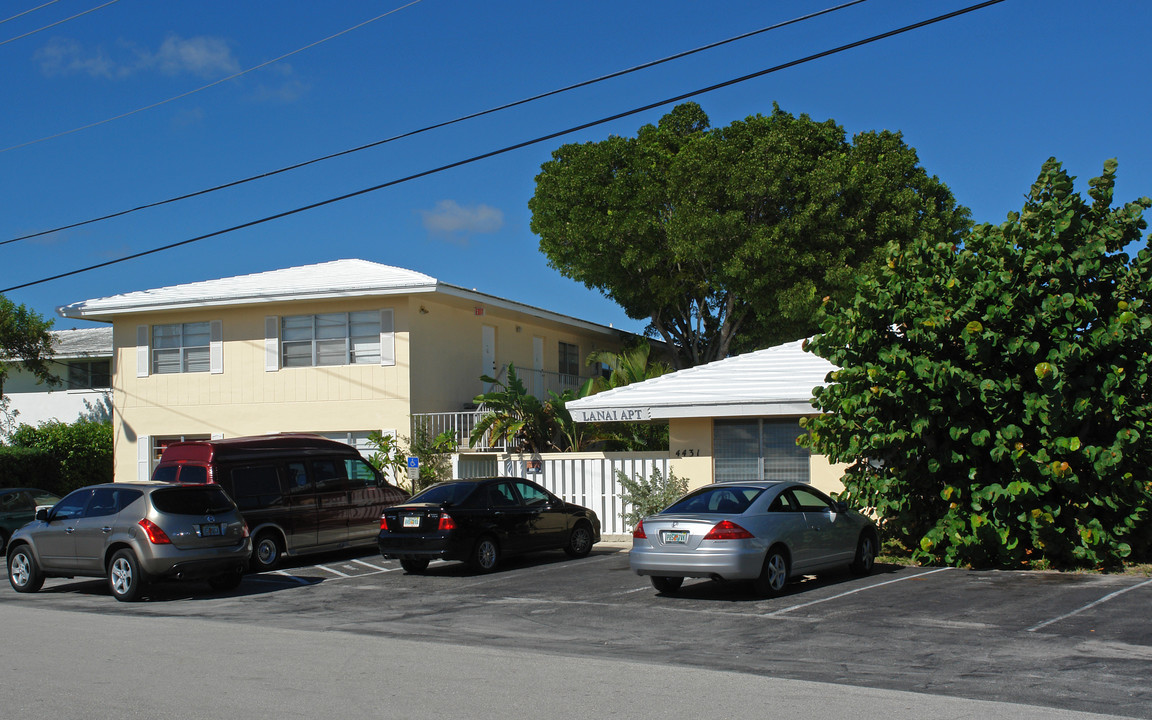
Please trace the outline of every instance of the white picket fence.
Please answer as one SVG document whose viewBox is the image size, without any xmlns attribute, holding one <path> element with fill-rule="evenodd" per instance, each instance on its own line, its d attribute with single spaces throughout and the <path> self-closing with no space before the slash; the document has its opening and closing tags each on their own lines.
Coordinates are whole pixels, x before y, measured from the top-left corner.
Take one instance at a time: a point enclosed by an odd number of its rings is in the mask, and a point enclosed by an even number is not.
<svg viewBox="0 0 1152 720">
<path fill-rule="evenodd" d="M 609 535 L 631 534 L 632 528 L 620 517 L 629 509 L 620 497 L 621 489 L 616 472 L 621 471 L 630 477 L 649 477 L 656 468 L 667 478 L 669 470 L 669 460 L 666 452 L 646 453 L 560 453 L 533 455 L 486 453 L 463 453 L 454 457 L 454 476 L 461 478 L 494 476 L 498 475 L 531 479 L 567 501 L 588 507 L 596 512 L 602 523 L 602 534 Z"/>
</svg>

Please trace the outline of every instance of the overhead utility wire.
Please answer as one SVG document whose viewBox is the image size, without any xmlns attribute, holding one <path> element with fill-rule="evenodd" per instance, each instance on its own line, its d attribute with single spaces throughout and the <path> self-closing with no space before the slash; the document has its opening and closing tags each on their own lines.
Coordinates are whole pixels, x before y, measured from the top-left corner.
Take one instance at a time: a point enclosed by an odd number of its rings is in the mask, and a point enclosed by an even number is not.
<svg viewBox="0 0 1152 720">
<path fill-rule="evenodd" d="M 981 3 L 811 55 L 736 78 L 642 106 L 462 160 L 342 195 L 181 241 L 34 281 L 2 289 L 0 294 L 37 285 L 165 251 L 294 215 L 469 164 L 647 111 L 659 107 L 741 83 L 786 69 L 941 22 L 1001 3 L 1006 0 L 988 0 Z"/>
<path fill-rule="evenodd" d="M 212 187 L 105 215 L 1 241 L 0 246 L 119 217 L 140 211 L 219 191 L 365 150 L 465 121 L 526 104 L 538 100 L 632 73 L 779 28 L 794 24 L 865 2 L 867 0 L 852 0 L 843 4 L 752 31 L 636 66 L 539 94 L 516 101 L 427 126 L 363 145 Z"/>
<path fill-rule="evenodd" d="M 10 21 L 31 13 L 49 6 L 59 1 L 60 0 L 49 0 L 49 2 L 44 3 L 39 6 L 17 13 L 17 14 L 0 21 L 0 25 Z"/>
<path fill-rule="evenodd" d="M 2 41 L 0 41 L 0 46 L 16 41 L 62 24 L 113 4 L 120 0 L 109 0 L 109 1 L 90 9 L 42 27 Z"/>
<path fill-rule="evenodd" d="M 0 149 L 1 153 L 29 146 L 99 126 L 167 104 L 229 81 L 263 68 L 360 28 L 375 21 L 422 2 L 422 0 L 412 0 L 411 2 L 312 43 L 249 68 L 242 70 L 199 87 L 154 103 L 111 117 L 68 130 Z M 120 0 L 111 0 L 109 4 Z"/>
</svg>

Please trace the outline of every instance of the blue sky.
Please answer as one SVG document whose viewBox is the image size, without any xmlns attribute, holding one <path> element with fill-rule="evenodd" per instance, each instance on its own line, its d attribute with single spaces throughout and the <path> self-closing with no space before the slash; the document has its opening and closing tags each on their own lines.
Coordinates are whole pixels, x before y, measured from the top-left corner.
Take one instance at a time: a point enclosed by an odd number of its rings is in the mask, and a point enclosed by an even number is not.
<svg viewBox="0 0 1152 720">
<path fill-rule="evenodd" d="M 103 0 L 61 0 L 0 25 L 0 241 L 210 187 L 388 137 L 637 65 L 838 4 L 837 0 L 773 2 L 663 0 L 544 2 L 438 0 L 322 3 L 292 0 L 264 3 L 124 0 L 34 34 L 23 35 L 102 4 Z M 1086 189 L 1108 158 L 1119 158 L 1118 202 L 1152 194 L 1152 51 L 1146 39 L 1152 5 L 1141 1 L 1009 0 L 966 16 L 696 97 L 717 127 L 773 107 L 839 122 L 849 134 L 880 129 L 901 130 L 928 172 L 945 181 L 978 222 L 999 222 L 1020 206 L 1043 161 L 1055 155 Z M 417 270 L 447 282 L 629 330 L 644 329 L 605 297 L 550 270 L 529 227 L 534 178 L 557 145 L 633 134 L 671 109 L 665 106 L 531 147 L 189 246 L 6 294 L 50 318 L 62 304 L 130 291 L 345 258 L 360 258 Z M 0 289 L 205 234 L 461 160 L 777 65 L 972 4 L 961 1 L 870 0 L 851 8 L 634 74 L 226 191 L 63 232 L 0 246 Z M 396 12 L 252 72 L 127 117 L 76 132 L 67 132 L 173 98 L 347 30 L 392 10 Z M 12 0 L 0 12 L 0 21 L 42 4 L 43 0 Z M 57 329 L 85 325 L 58 317 Z"/>
</svg>

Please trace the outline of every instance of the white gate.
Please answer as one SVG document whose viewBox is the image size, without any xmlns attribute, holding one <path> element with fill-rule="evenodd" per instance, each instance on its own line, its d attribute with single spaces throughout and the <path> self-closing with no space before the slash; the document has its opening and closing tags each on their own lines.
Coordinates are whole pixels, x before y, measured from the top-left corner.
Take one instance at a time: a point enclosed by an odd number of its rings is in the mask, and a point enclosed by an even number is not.
<svg viewBox="0 0 1152 720">
<path fill-rule="evenodd" d="M 602 534 L 609 535 L 631 534 L 632 527 L 625 524 L 621 516 L 628 509 L 620 498 L 621 488 L 616 475 L 618 470 L 630 477 L 638 476 L 649 477 L 656 468 L 667 478 L 669 471 L 669 461 L 667 452 L 644 453 L 555 453 L 539 455 L 515 455 L 488 453 L 460 454 L 457 458 L 456 477 L 463 478 L 499 475 L 524 478 L 535 481 L 563 499 L 590 508 L 596 512 L 602 523 Z"/>
</svg>

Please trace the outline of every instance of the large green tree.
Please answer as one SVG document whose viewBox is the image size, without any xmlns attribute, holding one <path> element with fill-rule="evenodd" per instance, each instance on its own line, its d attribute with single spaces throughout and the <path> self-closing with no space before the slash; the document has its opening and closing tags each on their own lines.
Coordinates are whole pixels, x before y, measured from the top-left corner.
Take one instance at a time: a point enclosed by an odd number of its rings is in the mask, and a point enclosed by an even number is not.
<svg viewBox="0 0 1152 720">
<path fill-rule="evenodd" d="M 51 372 L 50 361 L 53 354 L 52 340 L 49 331 L 52 326 L 52 320 L 45 320 L 38 314 L 22 305 L 16 305 L 0 294 L 0 431 L 6 431 L 13 425 L 14 415 L 8 411 L 8 404 L 3 394 L 4 383 L 14 363 L 19 363 L 40 381 L 50 386 L 59 384 L 60 380 Z"/>
<path fill-rule="evenodd" d="M 1142 238 L 1149 198 L 1112 208 L 1116 161 L 1106 163 L 1103 176 L 1090 181 L 1091 204 L 1073 190 L 1073 180 L 1054 159 L 1046 163 L 1022 211 L 998 226 L 982 225 L 960 246 L 927 236 L 892 252 L 880 276 L 864 281 L 852 303 L 828 302 L 819 334 L 807 347 L 840 367 L 814 395 L 814 405 L 826 413 L 808 423 L 810 445 L 834 461 L 851 463 L 843 482 L 857 505 L 874 508 L 889 534 L 905 541 L 920 561 L 986 567 L 1058 566 L 1114 566 L 1127 557 L 1146 557 L 1152 544 L 1152 395 L 1149 391 L 1152 367 L 1152 254 L 1145 240 L 1134 258 L 1121 250 Z"/>
<path fill-rule="evenodd" d="M 957 206 L 948 188 L 920 166 L 915 150 L 894 132 L 864 132 L 847 141 L 843 128 L 832 121 L 817 122 L 805 115 L 795 117 L 776 106 L 770 116 L 755 115 L 714 130 L 700 106 L 688 102 L 676 107 L 655 125 L 644 125 L 635 138 L 612 136 L 600 142 L 562 145 L 542 167 L 530 205 L 533 228 L 552 267 L 615 300 L 633 319 L 649 319 L 650 329 L 668 343 L 677 369 L 809 335 L 817 329 L 813 318 L 822 296 L 848 297 L 859 268 L 880 263 L 882 248 L 893 242 L 903 243 L 925 233 L 941 239 L 958 239 L 968 226 L 968 210 Z"/>
</svg>

